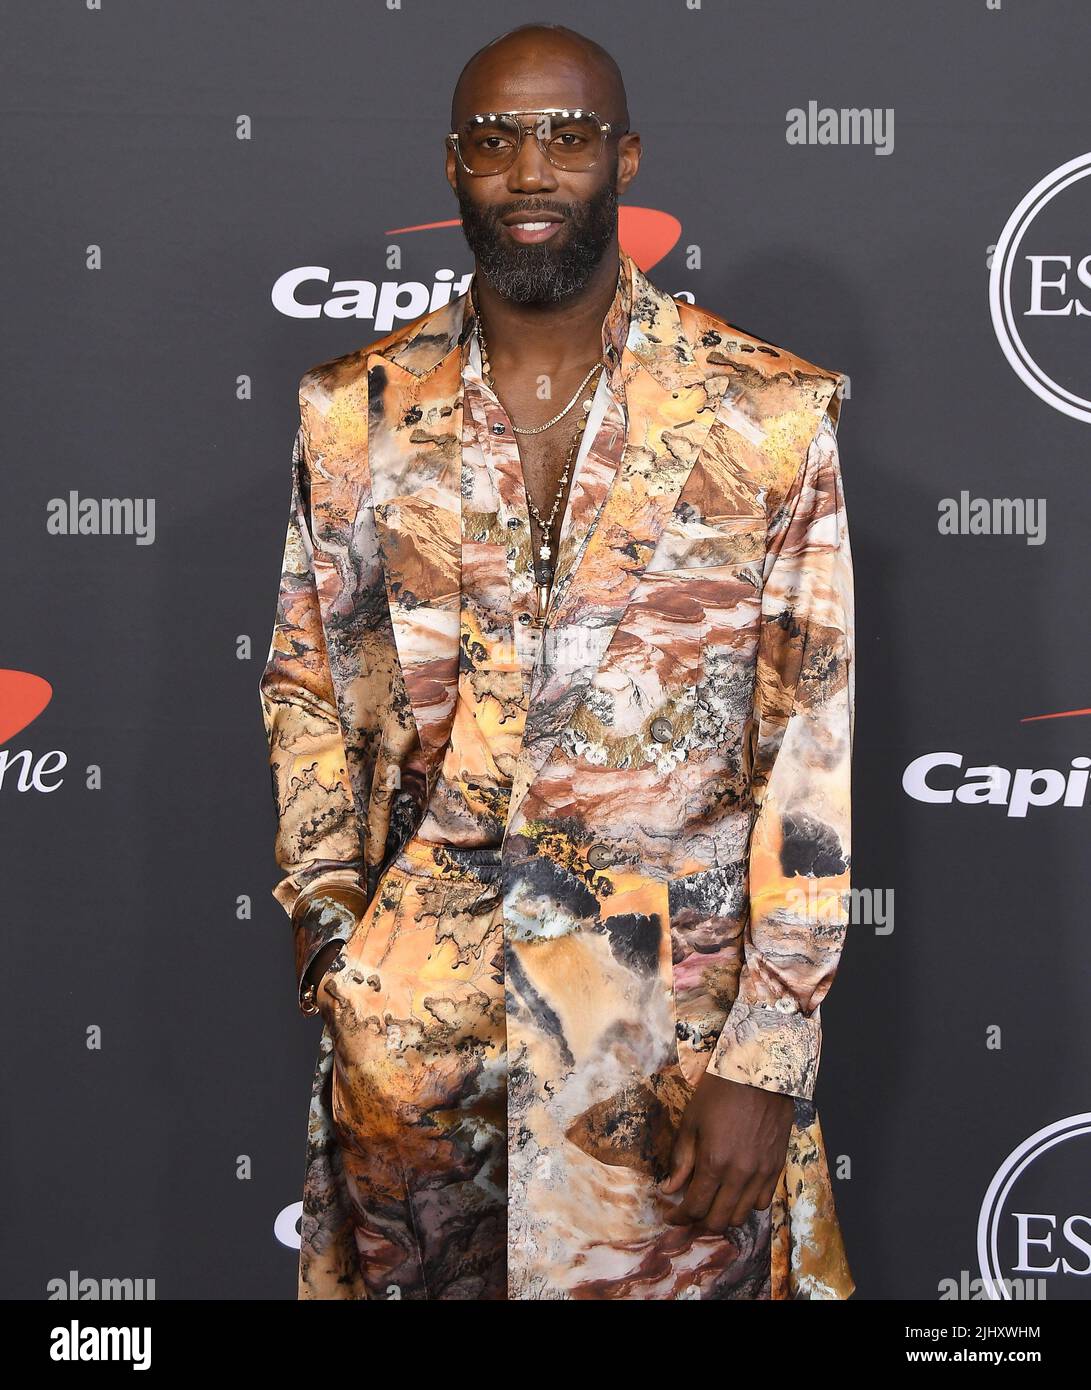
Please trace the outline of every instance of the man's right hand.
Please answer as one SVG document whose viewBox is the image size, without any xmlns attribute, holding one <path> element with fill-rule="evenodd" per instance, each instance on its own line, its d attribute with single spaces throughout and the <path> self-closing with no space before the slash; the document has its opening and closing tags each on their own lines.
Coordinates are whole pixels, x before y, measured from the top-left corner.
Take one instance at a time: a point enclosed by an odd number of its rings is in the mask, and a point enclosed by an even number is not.
<svg viewBox="0 0 1091 1390">
<path fill-rule="evenodd" d="M 314 983 L 316 987 L 315 1004 L 319 1002 L 322 992 L 322 982 L 334 960 L 345 946 L 345 942 L 340 939 L 334 939 L 324 945 L 314 958 L 304 976 L 304 982 L 308 984 Z"/>
</svg>

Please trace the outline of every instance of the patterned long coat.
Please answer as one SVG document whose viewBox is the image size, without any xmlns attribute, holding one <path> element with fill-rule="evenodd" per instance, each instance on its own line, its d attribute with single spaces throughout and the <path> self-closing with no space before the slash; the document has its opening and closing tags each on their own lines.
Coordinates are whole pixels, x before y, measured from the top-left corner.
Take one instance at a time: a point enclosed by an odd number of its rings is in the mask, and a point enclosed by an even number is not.
<svg viewBox="0 0 1091 1390">
<path fill-rule="evenodd" d="M 658 290 L 622 252 L 630 325 L 621 360 L 628 433 L 621 461 L 577 553 L 565 557 L 534 677 L 502 849 L 504 999 L 508 1057 L 508 1296 L 514 1298 L 847 1298 L 854 1287 L 841 1240 L 814 1094 L 821 1044 L 820 1006 L 837 968 L 848 918 L 854 666 L 851 559 L 836 441 L 842 379 Z M 462 349 L 467 330 L 464 295 L 368 347 L 314 367 L 303 376 L 277 623 L 261 686 L 278 820 L 276 897 L 292 919 L 297 979 L 327 940 L 353 934 L 379 910 L 387 871 L 419 827 L 450 738 L 460 668 Z M 668 1200 L 657 1193 L 678 1119 L 704 1070 L 796 1098 L 787 1162 L 771 1207 L 719 1238 L 664 1224 Z M 340 1145 L 345 1132 L 330 1104 L 338 1041 L 324 1026 L 311 1101 L 300 1268 L 300 1298 L 365 1298 Z M 509 548 L 512 606 L 529 606 L 529 555 Z"/>
</svg>

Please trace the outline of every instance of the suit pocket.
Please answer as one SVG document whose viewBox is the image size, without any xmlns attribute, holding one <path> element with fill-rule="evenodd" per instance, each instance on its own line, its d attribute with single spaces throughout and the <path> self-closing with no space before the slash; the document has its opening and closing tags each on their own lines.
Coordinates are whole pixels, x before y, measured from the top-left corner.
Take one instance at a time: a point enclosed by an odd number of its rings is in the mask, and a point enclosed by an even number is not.
<svg viewBox="0 0 1091 1390">
<path fill-rule="evenodd" d="M 766 545 L 766 518 L 764 513 L 744 514 L 709 519 L 676 512 L 665 527 L 646 573 L 658 573 L 751 565 L 762 560 Z"/>
<path fill-rule="evenodd" d="M 336 973 L 340 976 L 358 976 L 377 962 L 373 958 L 379 946 L 378 937 L 388 938 L 389 934 L 375 928 L 382 923 L 396 923 L 401 901 L 410 875 L 393 863 L 386 870 L 367 909 L 357 922 L 342 953 L 345 965 Z"/>
<path fill-rule="evenodd" d="M 369 945 L 377 921 L 391 918 L 397 911 L 409 875 L 392 864 L 386 871 L 365 911 L 358 919 L 340 953 L 340 964 L 326 975 L 329 1006 L 321 1010 L 335 1044 L 342 1033 L 348 1016 L 354 1012 L 353 996 L 361 987 L 374 989 L 376 974 L 369 956 Z"/>
<path fill-rule="evenodd" d="M 503 1076 L 498 1064 L 505 1045 L 502 901 L 498 886 L 467 877 L 447 877 L 409 872 L 396 865 L 389 870 L 376 912 L 352 945 L 346 965 L 335 983 L 342 1005 L 336 1034 L 331 1106 L 334 1125 L 343 1142 L 356 1147 L 402 1134 L 407 1126 L 424 1125 L 435 1139 L 447 1123 L 491 1112 L 497 1099 L 490 1091 Z"/>
</svg>

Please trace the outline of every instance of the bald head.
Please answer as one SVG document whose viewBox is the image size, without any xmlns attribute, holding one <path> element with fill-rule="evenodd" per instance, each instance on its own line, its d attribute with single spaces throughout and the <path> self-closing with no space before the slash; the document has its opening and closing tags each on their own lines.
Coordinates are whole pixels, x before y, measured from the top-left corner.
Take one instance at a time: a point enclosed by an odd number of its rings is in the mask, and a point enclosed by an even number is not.
<svg viewBox="0 0 1091 1390">
<path fill-rule="evenodd" d="M 466 63 L 456 83 L 452 100 L 451 129 L 456 131 L 462 123 L 477 112 L 503 110 L 537 110 L 552 107 L 580 107 L 592 110 L 620 131 L 628 130 L 629 119 L 624 82 L 619 67 L 609 53 L 596 42 L 562 25 L 528 24 L 510 30 L 475 52 Z"/>
</svg>

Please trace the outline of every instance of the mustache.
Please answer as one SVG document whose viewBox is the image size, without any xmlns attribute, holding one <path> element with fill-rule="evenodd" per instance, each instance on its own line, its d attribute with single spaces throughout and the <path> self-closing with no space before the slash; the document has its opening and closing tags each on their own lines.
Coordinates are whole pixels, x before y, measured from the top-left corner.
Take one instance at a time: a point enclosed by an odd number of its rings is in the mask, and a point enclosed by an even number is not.
<svg viewBox="0 0 1091 1390">
<path fill-rule="evenodd" d="M 545 201 L 539 200 L 533 203 L 517 202 L 490 209 L 488 215 L 490 221 L 497 223 L 507 214 L 527 214 L 531 216 L 541 213 L 551 213 L 569 220 L 573 220 L 574 210 L 578 205 L 561 203 L 556 201 Z"/>
</svg>

